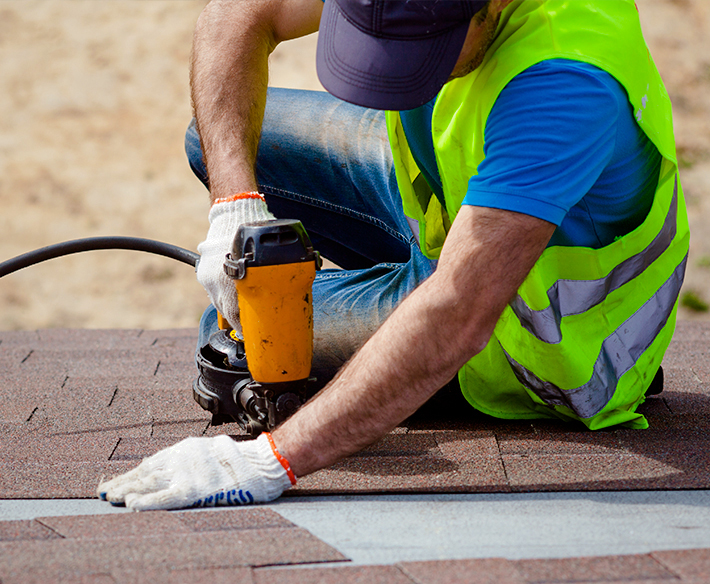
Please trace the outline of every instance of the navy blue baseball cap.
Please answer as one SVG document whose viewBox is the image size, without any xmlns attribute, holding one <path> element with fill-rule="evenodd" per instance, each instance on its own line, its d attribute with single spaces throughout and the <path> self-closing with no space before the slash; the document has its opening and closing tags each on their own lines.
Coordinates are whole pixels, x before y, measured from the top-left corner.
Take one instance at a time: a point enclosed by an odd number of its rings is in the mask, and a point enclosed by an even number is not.
<svg viewBox="0 0 710 584">
<path fill-rule="evenodd" d="M 317 70 L 320 81 L 330 93 L 346 101 L 371 108 L 393 110 L 407 110 L 420 106 L 434 98 L 451 74 L 464 43 L 471 19 L 486 4 L 485 0 L 325 0 L 320 25 L 317 52 Z"/>
</svg>

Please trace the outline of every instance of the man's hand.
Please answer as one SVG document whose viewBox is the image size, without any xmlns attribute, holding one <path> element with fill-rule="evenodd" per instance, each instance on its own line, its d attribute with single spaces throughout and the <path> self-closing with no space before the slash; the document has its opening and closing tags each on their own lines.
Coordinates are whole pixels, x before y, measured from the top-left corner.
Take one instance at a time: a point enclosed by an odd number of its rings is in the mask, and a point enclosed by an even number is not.
<svg viewBox="0 0 710 584">
<path fill-rule="evenodd" d="M 234 282 L 225 273 L 223 267 L 226 255 L 231 249 L 233 240 L 239 226 L 244 223 L 274 219 L 274 217 L 268 210 L 262 194 L 254 193 L 242 193 L 225 200 L 218 200 L 212 206 L 209 214 L 210 228 L 206 238 L 197 248 L 200 255 L 197 271 L 197 278 L 206 290 L 213 304 L 234 329 L 240 332 L 238 300 Z"/>
<path fill-rule="evenodd" d="M 288 462 L 279 455 L 268 434 L 262 434 L 256 441 L 237 442 L 226 436 L 207 438 L 188 438 L 146 459 L 135 469 L 99 485 L 97 492 L 100 498 L 117 505 L 124 504 L 132 510 L 169 509 L 204 506 L 229 505 L 238 505 L 271 501 L 297 481 L 288 466 Z"/>
</svg>

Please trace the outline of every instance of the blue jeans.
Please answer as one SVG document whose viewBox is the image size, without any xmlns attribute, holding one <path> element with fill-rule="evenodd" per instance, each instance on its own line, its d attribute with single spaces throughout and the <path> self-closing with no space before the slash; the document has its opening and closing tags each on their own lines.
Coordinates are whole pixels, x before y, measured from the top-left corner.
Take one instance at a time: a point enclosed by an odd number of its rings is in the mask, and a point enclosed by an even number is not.
<svg viewBox="0 0 710 584">
<path fill-rule="evenodd" d="M 315 248 L 343 270 L 322 270 L 317 274 L 313 289 L 314 315 L 314 352 L 313 373 L 322 381 L 329 379 L 372 335 L 403 299 L 436 270 L 436 262 L 423 257 L 405 216 L 396 183 L 383 112 L 349 104 L 322 92 L 270 88 L 257 158 L 257 180 L 271 212 L 277 217 L 298 219 L 303 223 Z M 185 145 L 191 167 L 200 180 L 208 186 L 199 140 L 193 120 L 187 131 Z"/>
</svg>

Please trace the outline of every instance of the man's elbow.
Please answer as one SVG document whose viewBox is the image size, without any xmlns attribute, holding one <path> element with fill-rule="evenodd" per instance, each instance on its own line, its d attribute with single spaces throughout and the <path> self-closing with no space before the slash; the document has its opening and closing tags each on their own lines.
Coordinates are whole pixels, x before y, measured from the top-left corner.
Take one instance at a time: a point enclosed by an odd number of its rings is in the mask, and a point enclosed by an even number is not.
<svg viewBox="0 0 710 584">
<path fill-rule="evenodd" d="M 493 334 L 495 327 L 495 320 L 492 324 L 488 322 L 482 322 L 474 323 L 469 326 L 465 327 L 461 341 L 460 359 L 462 365 L 479 353 L 483 351 L 489 342 Z"/>
<path fill-rule="evenodd" d="M 458 311 L 454 306 L 448 317 L 449 326 L 441 326 L 444 321 L 439 321 L 440 325 L 432 330 L 438 330 L 442 344 L 447 346 L 445 352 L 451 360 L 450 367 L 457 370 L 473 357 L 485 349 L 493 334 L 499 315 L 495 314 L 481 314 L 477 311 L 472 311 L 464 309 Z"/>
</svg>

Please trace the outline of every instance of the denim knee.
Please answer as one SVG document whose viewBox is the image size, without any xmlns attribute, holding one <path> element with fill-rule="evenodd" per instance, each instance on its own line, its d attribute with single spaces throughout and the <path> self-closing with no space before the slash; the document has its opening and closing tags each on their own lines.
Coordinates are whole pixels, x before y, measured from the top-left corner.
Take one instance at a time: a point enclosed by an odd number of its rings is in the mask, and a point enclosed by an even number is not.
<svg viewBox="0 0 710 584">
<path fill-rule="evenodd" d="M 196 125 L 196 121 L 193 117 L 189 125 L 185 135 L 185 149 L 189 164 L 194 173 L 203 183 L 208 189 L 208 180 L 207 171 L 202 152 L 201 144 Z"/>
</svg>

